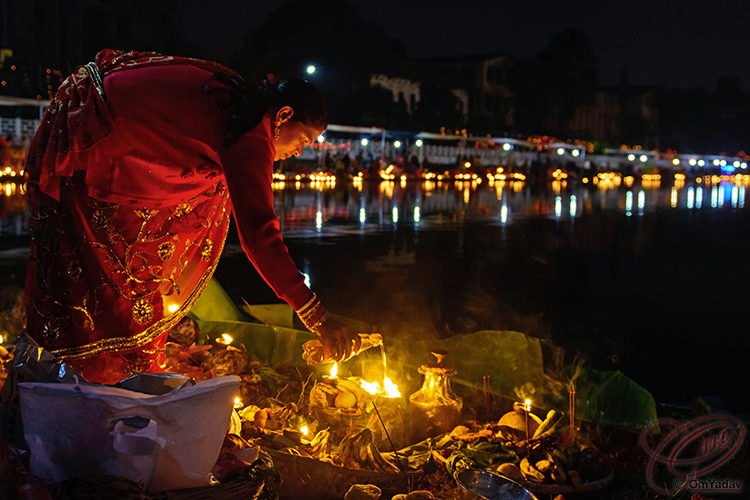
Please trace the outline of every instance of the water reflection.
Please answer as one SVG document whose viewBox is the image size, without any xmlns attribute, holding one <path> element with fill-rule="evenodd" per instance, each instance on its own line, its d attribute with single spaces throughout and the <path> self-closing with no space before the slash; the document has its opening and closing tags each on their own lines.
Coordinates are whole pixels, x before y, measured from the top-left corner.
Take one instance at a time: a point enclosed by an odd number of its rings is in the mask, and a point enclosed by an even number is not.
<svg viewBox="0 0 750 500">
<path fill-rule="evenodd" d="M 28 227 L 30 216 L 27 200 L 25 194 L 21 185 L 15 182 L 5 182 L 0 184 L 0 238 L 4 240 L 16 240 L 20 237 L 28 234 Z"/>
<path fill-rule="evenodd" d="M 276 187 L 276 210 L 285 232 L 290 235 L 303 234 L 313 229 L 317 232 L 344 231 L 356 226 L 360 231 L 381 231 L 393 226 L 412 226 L 418 229 L 475 222 L 504 225 L 514 220 L 535 217 L 572 219 L 604 211 L 639 217 L 660 210 L 693 210 L 703 208 L 704 189 L 710 189 L 710 207 L 715 209 L 730 205 L 734 209 L 742 209 L 745 205 L 746 187 L 750 179 L 742 176 L 702 179 L 690 182 L 677 178 L 674 182 L 655 177 L 640 180 L 615 174 L 601 174 L 589 182 L 556 180 L 542 187 L 519 181 L 447 180 L 406 181 L 402 179 L 374 182 L 360 179 L 348 185 L 283 183 Z"/>
<path fill-rule="evenodd" d="M 643 176 L 639 179 L 608 171 L 588 179 L 570 180 L 561 175 L 542 186 L 508 176 L 490 175 L 486 178 L 467 175 L 463 178 L 443 179 L 439 176 L 418 180 L 403 177 L 380 181 L 369 181 L 357 176 L 350 182 L 337 182 L 334 176 L 313 176 L 308 179 L 274 177 L 275 206 L 283 231 L 291 236 L 357 229 L 361 231 L 382 231 L 394 226 L 408 226 L 429 228 L 474 222 L 504 225 L 516 220 L 533 217 L 572 219 L 603 211 L 639 216 L 663 209 L 682 210 L 703 209 L 706 195 L 712 209 L 729 206 L 733 209 L 744 209 L 749 175 L 705 176 L 688 181 L 682 173 L 667 181 L 657 174 Z M 0 238 L 28 234 L 29 210 L 21 185 L 14 182 L 0 183 Z"/>
</svg>

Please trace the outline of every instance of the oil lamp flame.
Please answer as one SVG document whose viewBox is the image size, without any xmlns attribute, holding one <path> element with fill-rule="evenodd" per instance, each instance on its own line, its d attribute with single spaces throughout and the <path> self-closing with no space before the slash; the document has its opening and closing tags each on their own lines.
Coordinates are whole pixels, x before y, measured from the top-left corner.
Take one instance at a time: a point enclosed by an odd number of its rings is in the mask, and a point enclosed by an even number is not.
<svg viewBox="0 0 750 500">
<path fill-rule="evenodd" d="M 304 425 L 299 429 L 303 434 L 303 435 L 307 435 L 309 431 L 308 426 Z"/>
<path fill-rule="evenodd" d="M 385 387 L 384 388 L 386 397 L 392 398 L 396 398 L 401 397 L 401 395 L 396 384 L 392 382 L 390 378 L 385 377 L 384 382 Z"/>
<path fill-rule="evenodd" d="M 231 344 L 233 340 L 233 338 L 229 335 L 225 333 L 223 333 L 220 337 L 216 339 L 216 342 L 220 344 L 227 345 Z"/>
<path fill-rule="evenodd" d="M 401 395 L 396 384 L 389 378 L 385 376 L 383 387 L 378 381 L 372 382 L 368 382 L 363 379 L 360 383 L 361 387 L 370 394 L 383 396 L 389 398 L 399 398 Z"/>
<path fill-rule="evenodd" d="M 368 382 L 364 380 L 361 380 L 360 383 L 361 387 L 367 392 L 371 394 L 378 394 L 379 390 L 380 390 L 380 386 L 378 382 Z"/>
<path fill-rule="evenodd" d="M 239 397 L 236 397 L 234 400 L 234 408 L 237 409 L 243 408 L 243 406 L 244 406 Z"/>
<path fill-rule="evenodd" d="M 524 409 L 526 412 L 530 412 L 531 410 L 531 401 L 530 399 L 526 399 L 524 405 Z"/>
<path fill-rule="evenodd" d="M 329 377 L 333 379 L 337 378 L 338 368 L 337 363 L 333 363 L 333 365 L 330 371 L 330 373 Z"/>
</svg>

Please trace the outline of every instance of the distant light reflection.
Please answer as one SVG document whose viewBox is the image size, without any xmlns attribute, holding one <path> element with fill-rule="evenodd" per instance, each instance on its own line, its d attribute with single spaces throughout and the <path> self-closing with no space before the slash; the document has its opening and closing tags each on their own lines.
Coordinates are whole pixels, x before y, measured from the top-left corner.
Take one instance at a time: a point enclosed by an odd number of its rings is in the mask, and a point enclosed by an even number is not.
<svg viewBox="0 0 750 500">
<path fill-rule="evenodd" d="M 537 194 L 528 189 L 524 182 L 504 179 L 505 173 L 483 177 L 481 185 L 471 174 L 465 174 L 459 179 L 435 173 L 415 182 L 407 182 L 405 188 L 400 188 L 398 180 L 386 180 L 372 184 L 359 176 L 347 185 L 336 187 L 332 180 L 324 176 L 309 176 L 295 182 L 295 176 L 289 174 L 285 183 L 283 175 L 274 176 L 274 191 L 283 190 L 287 195 L 277 197 L 284 219 L 282 230 L 286 233 L 315 226 L 318 232 L 323 232 L 323 222 L 331 217 L 351 224 L 361 224 L 363 229 L 368 221 L 397 225 L 407 222 L 421 228 L 433 225 L 432 214 L 440 214 L 440 220 L 467 221 L 494 215 L 496 222 L 504 224 L 510 222 L 510 212 L 521 218 L 538 216 L 540 206 L 548 217 L 573 219 L 588 212 L 594 206 L 632 216 L 669 207 L 673 209 L 701 209 L 704 187 L 710 190 L 705 201 L 715 207 L 720 207 L 725 203 L 735 209 L 743 208 L 750 175 L 704 175 L 684 180 L 676 173 L 674 184 L 661 187 L 655 177 L 645 175 L 628 190 L 619 191 L 620 174 L 606 173 L 597 175 L 589 185 L 580 184 L 567 187 L 560 181 L 559 193 L 553 194 L 556 189 L 552 182 L 548 183 L 546 193 Z M 0 193 L 13 192 L 14 184 L 0 184 Z M 347 188 L 356 201 L 336 195 Z M 405 210 L 406 218 L 402 219 L 400 210 Z M 548 206 L 553 197 L 555 206 Z M 646 208 L 646 197 L 649 192 L 648 204 Z M 427 217 L 422 220 L 423 210 Z"/>
<path fill-rule="evenodd" d="M 626 196 L 626 204 L 625 208 L 627 217 L 628 216 L 630 216 L 632 211 L 633 203 L 633 195 L 632 191 L 627 191 Z"/>
<path fill-rule="evenodd" d="M 723 206 L 724 202 L 731 199 L 731 184 L 724 184 L 719 186 L 719 206 Z"/>
<path fill-rule="evenodd" d="M 638 211 L 639 215 L 643 215 L 643 211 L 645 204 L 645 191 L 640 190 L 638 194 Z"/>
</svg>

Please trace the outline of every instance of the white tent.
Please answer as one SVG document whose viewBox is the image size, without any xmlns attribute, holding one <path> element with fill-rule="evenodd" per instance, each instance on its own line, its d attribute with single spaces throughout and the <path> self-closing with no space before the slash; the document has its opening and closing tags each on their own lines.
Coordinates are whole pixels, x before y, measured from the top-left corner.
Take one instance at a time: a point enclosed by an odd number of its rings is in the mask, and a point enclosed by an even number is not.
<svg viewBox="0 0 750 500">
<path fill-rule="evenodd" d="M 9 96 L 4 96 L 0 95 L 0 105 L 5 106 L 30 106 L 39 108 L 39 118 L 43 117 L 44 110 L 50 105 L 50 101 L 46 100 L 42 100 Z"/>
</svg>

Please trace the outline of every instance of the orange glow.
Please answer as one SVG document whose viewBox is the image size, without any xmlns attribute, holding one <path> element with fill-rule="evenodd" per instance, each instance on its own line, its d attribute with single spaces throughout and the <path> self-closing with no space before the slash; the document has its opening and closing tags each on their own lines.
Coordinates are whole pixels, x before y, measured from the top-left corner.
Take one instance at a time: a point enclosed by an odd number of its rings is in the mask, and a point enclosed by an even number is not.
<svg viewBox="0 0 750 500">
<path fill-rule="evenodd" d="M 368 382 L 363 379 L 360 383 L 361 387 L 370 394 L 383 396 L 389 398 L 399 398 L 401 395 L 396 384 L 392 382 L 390 378 L 385 376 L 382 387 L 379 381 L 372 382 Z"/>
</svg>

